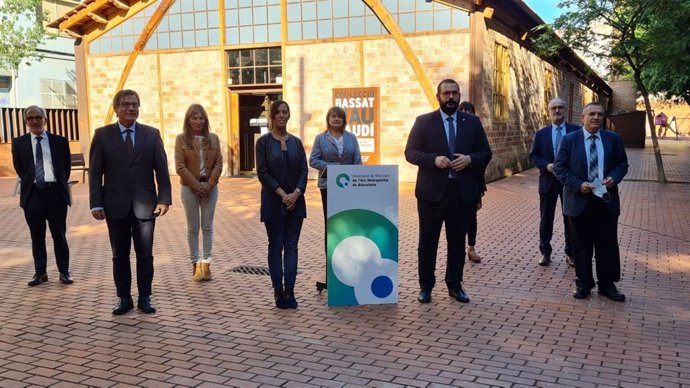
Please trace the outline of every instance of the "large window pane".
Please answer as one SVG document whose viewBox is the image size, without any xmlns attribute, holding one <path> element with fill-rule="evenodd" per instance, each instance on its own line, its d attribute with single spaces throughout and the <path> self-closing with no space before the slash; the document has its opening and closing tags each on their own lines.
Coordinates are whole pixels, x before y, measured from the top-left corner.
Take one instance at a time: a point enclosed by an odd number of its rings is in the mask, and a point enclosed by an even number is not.
<svg viewBox="0 0 690 388">
<path fill-rule="evenodd" d="M 254 82 L 254 72 L 253 68 L 249 69 L 243 69 L 241 72 L 241 83 L 244 84 L 253 84 Z"/>
<path fill-rule="evenodd" d="M 256 72 L 255 74 L 256 78 L 255 82 L 258 84 L 265 84 L 269 83 L 269 74 L 268 67 L 258 67 L 256 68 Z"/>
<path fill-rule="evenodd" d="M 369 35 L 375 35 L 382 34 L 383 30 L 380 21 L 374 16 L 367 16 L 365 20 L 366 34 Z"/>
<path fill-rule="evenodd" d="M 266 49 L 256 49 L 254 53 L 255 55 L 255 65 L 258 66 L 267 66 L 268 64 L 268 50 Z"/>
<path fill-rule="evenodd" d="M 228 66 L 231 67 L 239 67 L 240 65 L 240 55 L 239 51 L 235 50 L 233 50 L 229 52 L 228 57 Z"/>
<path fill-rule="evenodd" d="M 267 22 L 267 8 L 265 7 L 257 7 L 253 8 L 253 16 L 254 18 L 253 22 L 255 25 L 266 24 Z"/>
<path fill-rule="evenodd" d="M 195 47 L 195 36 L 194 31 L 187 31 L 183 32 L 183 47 L 187 48 L 194 47 Z"/>
<path fill-rule="evenodd" d="M 405 12 L 414 12 L 415 10 L 415 3 L 417 3 L 417 1 L 401 0 L 399 3 L 399 9 L 398 11 L 402 13 Z"/>
<path fill-rule="evenodd" d="M 364 18 L 362 17 L 353 17 L 355 18 L 350 18 L 350 36 L 363 36 L 365 32 L 364 29 Z"/>
<path fill-rule="evenodd" d="M 207 43 L 211 46 L 216 46 L 220 44 L 220 38 L 219 29 L 217 28 L 213 28 L 208 30 L 209 42 Z"/>
<path fill-rule="evenodd" d="M 240 84 L 239 75 L 239 69 L 230 69 L 229 71 L 229 75 L 230 83 L 234 85 Z"/>
<path fill-rule="evenodd" d="M 244 26 L 251 25 L 252 23 L 252 9 L 248 8 L 241 8 L 239 11 L 239 22 L 240 26 Z"/>
<path fill-rule="evenodd" d="M 268 9 L 268 23 L 280 23 L 281 19 L 280 8 L 280 6 L 269 6 Z"/>
<path fill-rule="evenodd" d="M 240 50 L 240 66 L 245 67 L 250 66 L 254 66 L 254 62 L 253 51 L 248 49 L 246 50 Z"/>
<path fill-rule="evenodd" d="M 318 23 L 318 38 L 330 38 L 333 36 L 332 29 L 332 23 L 330 19 L 326 19 L 328 20 L 319 20 Z"/>
<path fill-rule="evenodd" d="M 195 36 L 197 46 L 200 47 L 208 46 L 208 30 L 198 30 L 193 32 Z"/>
<path fill-rule="evenodd" d="M 404 14 L 400 14 L 399 17 L 399 25 L 403 32 L 406 32 L 410 33 L 415 31 L 415 14 L 413 13 L 408 13 Z"/>
<path fill-rule="evenodd" d="M 238 28 L 227 28 L 226 31 L 226 40 L 227 44 L 239 44 L 239 33 Z"/>
<path fill-rule="evenodd" d="M 208 15 L 208 27 L 211 28 L 218 28 L 219 26 L 219 17 L 217 12 L 209 12 Z"/>
<path fill-rule="evenodd" d="M 363 16 L 364 14 L 364 3 L 361 1 L 354 1 L 350 0 L 349 5 L 349 15 L 350 17 L 357 16 Z"/>
<path fill-rule="evenodd" d="M 234 27 L 239 25 L 238 18 L 238 11 L 236 10 L 226 10 L 225 15 L 226 22 L 226 26 L 230 27 Z"/>
<path fill-rule="evenodd" d="M 168 19 L 170 31 L 180 31 L 182 28 L 181 16 L 179 15 L 169 15 Z"/>
<path fill-rule="evenodd" d="M 170 40 L 169 33 L 162 33 L 158 34 L 158 48 L 161 49 L 169 49 L 170 47 Z"/>
<path fill-rule="evenodd" d="M 382 2 L 384 6 L 389 12 L 390 13 L 397 13 L 398 11 L 398 0 L 383 0 L 383 2 Z"/>
<path fill-rule="evenodd" d="M 281 67 L 271 67 L 270 70 L 270 83 L 278 83 L 277 77 L 282 77 L 282 71 Z"/>
<path fill-rule="evenodd" d="M 332 16 L 332 4 L 331 0 L 319 0 L 317 4 L 317 8 L 318 18 L 321 19 L 331 18 Z"/>
<path fill-rule="evenodd" d="M 171 32 L 170 35 L 170 44 L 171 48 L 182 48 L 182 33 L 180 32 Z"/>
<path fill-rule="evenodd" d="M 431 12 L 422 12 L 417 14 L 416 27 L 416 31 L 433 31 L 433 21 Z"/>
<path fill-rule="evenodd" d="M 335 19 L 333 22 L 333 33 L 334 37 L 344 37 L 348 36 L 349 32 L 348 31 L 348 19 Z"/>
<path fill-rule="evenodd" d="M 434 30 L 446 30 L 451 29 L 451 12 L 449 8 L 445 10 L 439 10 L 434 12 Z"/>
<path fill-rule="evenodd" d="M 282 59 L 281 61 L 282 56 L 281 49 L 279 48 L 270 48 L 269 51 L 269 56 L 270 64 L 273 65 L 278 65 L 282 64 Z"/>
<path fill-rule="evenodd" d="M 253 43 L 254 42 L 253 29 L 250 25 L 246 27 L 240 27 L 240 43 L 243 44 Z"/>
<path fill-rule="evenodd" d="M 282 33 L 280 24 L 273 24 L 268 26 L 268 41 L 271 42 L 280 42 L 281 40 L 281 35 Z"/>
<path fill-rule="evenodd" d="M 316 18 L 316 3 L 312 2 L 306 2 L 302 4 L 302 20 L 304 21 L 315 20 Z"/>
<path fill-rule="evenodd" d="M 297 22 L 301 20 L 301 9 L 300 4 L 288 4 L 287 9 L 287 18 L 288 22 L 293 22 L 297 21 Z"/>
<path fill-rule="evenodd" d="M 189 13 L 191 14 L 185 14 L 181 15 L 182 23 L 182 30 L 194 30 L 195 27 L 194 22 L 194 14 Z"/>
<path fill-rule="evenodd" d="M 301 23 L 297 22 L 290 22 L 292 23 L 288 23 L 288 40 L 294 41 L 295 40 L 300 40 L 302 39 L 301 30 Z"/>
<path fill-rule="evenodd" d="M 264 25 L 254 26 L 254 42 L 257 43 L 263 43 L 268 42 L 268 37 L 267 26 Z"/>
<path fill-rule="evenodd" d="M 302 39 L 314 39 L 317 37 L 316 30 L 316 22 L 312 21 L 306 21 L 302 23 L 303 29 L 303 34 Z"/>
<path fill-rule="evenodd" d="M 194 25 L 196 30 L 204 29 L 208 28 L 207 16 L 207 12 L 201 12 L 199 13 L 195 13 L 194 18 Z"/>
</svg>

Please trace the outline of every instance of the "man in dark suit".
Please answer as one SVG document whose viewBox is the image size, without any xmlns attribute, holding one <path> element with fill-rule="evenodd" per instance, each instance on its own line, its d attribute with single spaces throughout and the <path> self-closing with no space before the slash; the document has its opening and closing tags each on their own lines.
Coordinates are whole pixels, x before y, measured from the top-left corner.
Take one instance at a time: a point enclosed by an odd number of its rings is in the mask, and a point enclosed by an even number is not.
<svg viewBox="0 0 690 388">
<path fill-rule="evenodd" d="M 624 301 L 626 296 L 618 291 L 614 283 L 620 281 L 620 257 L 617 239 L 617 226 L 620 209 L 618 186 L 628 171 L 627 157 L 621 137 L 615 133 L 602 129 L 604 114 L 604 107 L 595 101 L 585 106 L 582 117 L 584 129 L 570 133 L 563 138 L 554 166 L 555 174 L 564 186 L 563 202 L 564 212 L 569 218 L 573 241 L 576 276 L 576 289 L 573 296 L 578 299 L 587 298 L 595 284 L 592 271 L 592 257 L 596 250 L 596 266 L 598 293 L 615 301 Z"/>
<path fill-rule="evenodd" d="M 553 165 L 560 141 L 564 135 L 579 129 L 576 125 L 565 122 L 566 103 L 560 98 L 555 98 L 548 103 L 548 107 L 551 124 L 536 132 L 530 154 L 531 162 L 540 170 L 539 181 L 540 213 L 539 246 L 542 257 L 537 264 L 547 266 L 551 261 L 552 248 L 551 243 L 556 205 L 558 198 L 561 197 L 561 210 L 563 205 L 563 186 L 553 174 Z M 565 245 L 564 249 L 568 265 L 574 266 L 568 218 L 563 216 L 565 234 Z"/>
<path fill-rule="evenodd" d="M 119 316 L 133 309 L 131 290 L 130 247 L 133 240 L 136 255 L 138 297 L 138 308 L 145 313 L 152 313 L 156 311 L 151 301 L 151 285 L 154 273 L 153 262 L 153 242 L 155 218 L 166 214 L 171 203 L 171 186 L 165 149 L 158 129 L 135 122 L 139 115 L 140 99 L 135 91 L 126 89 L 118 92 L 113 99 L 113 106 L 119 122 L 96 129 L 90 149 L 90 204 L 93 217 L 98 220 L 106 219 L 113 255 L 113 273 L 117 291 L 118 303 L 112 313 Z"/>
<path fill-rule="evenodd" d="M 20 205 L 23 210 L 30 231 L 35 270 L 35 274 L 28 286 L 35 286 L 48 281 L 47 271 L 46 228 L 47 221 L 54 244 L 54 250 L 60 281 L 65 284 L 73 284 L 73 279 L 69 272 L 69 250 L 66 238 L 66 226 L 67 208 L 71 203 L 68 182 L 71 170 L 71 161 L 69 145 L 66 138 L 48 133 L 45 129 L 47 118 L 45 110 L 37 106 L 29 106 L 24 111 L 25 124 L 30 132 L 12 140 L 12 152 L 14 168 L 21 181 Z"/>
<path fill-rule="evenodd" d="M 418 266 L 420 289 L 418 300 L 422 303 L 429 303 L 435 282 L 435 267 L 441 227 L 445 223 L 448 256 L 445 280 L 450 296 L 464 304 L 470 301 L 462 286 L 465 257 L 465 237 L 472 210 L 480 199 L 482 191 L 482 175 L 492 155 L 486 135 L 478 117 L 464 112 L 458 112 L 460 92 L 458 83 L 450 78 L 438 84 L 436 97 L 440 105 L 440 109 L 417 117 L 409 135 L 405 151 L 406 161 L 418 166 L 415 194 L 417 199 L 419 222 Z"/>
</svg>

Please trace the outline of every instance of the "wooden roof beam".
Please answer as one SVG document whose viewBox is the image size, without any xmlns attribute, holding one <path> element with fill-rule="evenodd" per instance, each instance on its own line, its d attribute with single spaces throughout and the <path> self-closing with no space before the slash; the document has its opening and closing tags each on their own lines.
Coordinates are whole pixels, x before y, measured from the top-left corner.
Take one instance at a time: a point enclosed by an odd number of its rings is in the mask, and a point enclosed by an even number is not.
<svg viewBox="0 0 690 388">
<path fill-rule="evenodd" d="M 87 15 L 91 18 L 91 19 L 98 23 L 105 24 L 109 23 L 108 22 L 108 19 L 104 16 L 101 15 L 94 12 L 92 12 Z"/>
<path fill-rule="evenodd" d="M 110 4 L 111 3 L 116 7 L 123 10 L 129 10 L 130 8 L 130 6 L 126 3 L 123 2 L 119 0 L 110 0 Z"/>
<path fill-rule="evenodd" d="M 61 30 L 66 30 L 84 22 L 85 19 L 90 18 L 90 14 L 98 11 L 106 5 L 111 4 L 110 0 L 97 0 L 94 2 L 89 4 L 85 7 L 79 10 L 76 14 L 71 16 L 66 20 L 60 23 L 59 28 Z"/>
</svg>

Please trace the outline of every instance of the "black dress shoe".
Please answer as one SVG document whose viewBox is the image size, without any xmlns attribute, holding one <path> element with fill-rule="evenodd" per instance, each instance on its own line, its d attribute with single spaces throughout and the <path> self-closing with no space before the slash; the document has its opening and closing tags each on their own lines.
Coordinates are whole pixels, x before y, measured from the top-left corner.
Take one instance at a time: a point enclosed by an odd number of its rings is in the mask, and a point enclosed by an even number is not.
<svg viewBox="0 0 690 388">
<path fill-rule="evenodd" d="M 599 287 L 598 292 L 598 294 L 617 302 L 622 302 L 626 299 L 624 294 L 620 293 L 614 285 L 609 285 L 611 286 L 603 287 Z"/>
<path fill-rule="evenodd" d="M 453 289 L 449 290 L 449 296 L 453 297 L 453 298 L 462 303 L 467 303 L 470 301 L 469 297 L 464 291 L 461 287 L 457 289 Z"/>
<path fill-rule="evenodd" d="M 566 255 L 566 263 L 571 267 L 575 267 L 575 263 L 573 257 L 569 255 Z"/>
<path fill-rule="evenodd" d="M 583 287 L 577 287 L 575 291 L 573 293 L 573 297 L 577 299 L 583 299 L 587 298 L 590 294 L 591 290 Z"/>
<path fill-rule="evenodd" d="M 419 295 L 418 296 L 418 301 L 421 303 L 430 303 L 431 299 L 431 291 L 420 291 Z"/>
<path fill-rule="evenodd" d="M 40 284 L 48 281 L 48 277 L 46 273 L 42 274 L 35 274 L 31 281 L 28 282 L 28 286 L 33 287 L 31 286 L 36 286 Z"/>
<path fill-rule="evenodd" d="M 150 296 L 145 296 L 147 297 L 139 297 L 137 306 L 140 311 L 147 314 L 151 314 L 156 312 L 155 308 L 151 302 Z"/>
<path fill-rule="evenodd" d="M 550 264 L 551 260 L 550 255 L 543 255 L 541 259 L 539 260 L 538 264 L 541 266 L 547 266 Z"/>
<path fill-rule="evenodd" d="M 118 303 L 111 313 L 114 315 L 121 315 L 133 309 L 134 308 L 133 301 L 131 297 L 122 297 L 118 299 Z"/>
<path fill-rule="evenodd" d="M 60 273 L 59 280 L 64 284 L 73 284 L 74 282 L 72 277 L 69 272 L 65 272 L 67 273 Z"/>
</svg>

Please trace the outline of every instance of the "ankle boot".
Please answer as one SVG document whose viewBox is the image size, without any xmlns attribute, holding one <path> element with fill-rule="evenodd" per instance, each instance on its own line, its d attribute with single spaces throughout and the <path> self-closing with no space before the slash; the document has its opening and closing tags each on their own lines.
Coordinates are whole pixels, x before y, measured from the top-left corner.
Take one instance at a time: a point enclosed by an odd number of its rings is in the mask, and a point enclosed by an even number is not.
<svg viewBox="0 0 690 388">
<path fill-rule="evenodd" d="M 294 288 L 290 287 L 290 288 L 286 287 L 284 293 L 285 303 L 287 308 L 295 309 L 298 307 L 298 303 L 295 297 L 294 292 Z"/>
<path fill-rule="evenodd" d="M 201 263 L 202 280 L 204 281 L 208 281 L 212 280 L 212 278 L 210 268 L 210 263 Z"/>
<path fill-rule="evenodd" d="M 203 278 L 202 271 L 202 264 L 197 262 L 196 264 L 195 262 L 195 271 L 193 276 L 193 280 L 196 282 L 198 282 L 202 281 L 202 276 Z"/>
<path fill-rule="evenodd" d="M 274 291 L 274 296 L 276 307 L 280 309 L 284 309 L 288 308 L 286 304 L 286 302 L 282 288 L 276 288 Z"/>
</svg>

